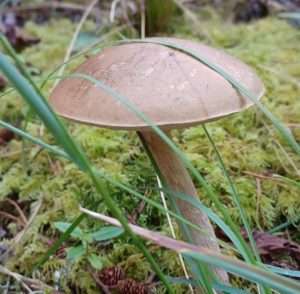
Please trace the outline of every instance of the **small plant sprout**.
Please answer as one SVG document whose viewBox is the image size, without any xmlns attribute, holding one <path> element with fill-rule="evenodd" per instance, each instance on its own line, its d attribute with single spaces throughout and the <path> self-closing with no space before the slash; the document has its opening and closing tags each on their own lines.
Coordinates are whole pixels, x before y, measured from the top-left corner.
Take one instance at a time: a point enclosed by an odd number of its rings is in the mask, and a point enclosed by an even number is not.
<svg viewBox="0 0 300 294">
<path fill-rule="evenodd" d="M 95 232 L 86 232 L 82 230 L 78 227 L 71 233 L 71 237 L 78 240 L 80 242 L 75 246 L 69 247 L 67 250 L 67 259 L 72 262 L 76 262 L 83 257 L 87 258 L 87 259 L 92 267 L 98 270 L 102 269 L 102 261 L 101 257 L 90 251 L 89 245 L 93 242 L 100 242 L 107 241 L 120 236 L 123 232 L 123 229 L 109 226 L 110 227 L 105 227 Z M 71 225 L 71 223 L 59 222 L 54 223 L 55 228 L 59 230 L 60 232 L 65 233 Z"/>
<path fill-rule="evenodd" d="M 214 120 L 239 112 L 251 106 L 252 102 L 241 95 L 228 81 L 215 71 L 181 50 L 174 49 L 154 42 L 156 41 L 167 42 L 190 50 L 216 64 L 231 73 L 232 77 L 243 84 L 259 98 L 264 94 L 264 88 L 262 82 L 248 66 L 223 52 L 195 42 L 172 38 L 154 38 L 138 42 L 121 44 L 105 49 L 99 54 L 92 57 L 79 67 L 76 72 L 71 78 L 62 80 L 54 90 L 50 98 L 50 102 L 54 108 L 61 116 L 75 121 L 100 127 L 137 131 L 150 157 L 154 163 L 165 188 L 198 199 L 198 193 L 189 174 L 170 137 L 170 129 L 184 128 Z M 200 227 L 204 233 L 192 228 L 188 233 L 181 223 L 180 225 L 183 237 L 189 242 L 208 248 L 216 252 L 220 251 L 214 230 L 206 214 L 185 201 L 177 198 L 170 192 L 168 194 L 171 205 L 176 212 L 180 212 L 186 219 Z M 217 272 L 222 281 L 228 281 L 227 274 L 221 270 Z M 126 97 L 125 101 L 115 97 Z M 157 127 L 161 127 L 163 134 Z"/>
</svg>

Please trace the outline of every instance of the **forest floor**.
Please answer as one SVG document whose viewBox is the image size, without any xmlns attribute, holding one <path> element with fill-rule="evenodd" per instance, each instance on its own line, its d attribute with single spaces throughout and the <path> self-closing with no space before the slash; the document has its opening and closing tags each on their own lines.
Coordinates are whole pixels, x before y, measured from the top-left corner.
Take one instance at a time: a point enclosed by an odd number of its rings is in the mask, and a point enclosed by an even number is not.
<svg viewBox="0 0 300 294">
<path fill-rule="evenodd" d="M 74 237 L 66 241 L 59 251 L 40 268 L 36 270 L 35 265 L 60 235 L 54 222 L 72 222 L 79 213 L 78 203 L 86 203 L 90 199 L 100 200 L 97 210 L 106 213 L 107 209 L 98 197 L 87 176 L 78 170 L 74 164 L 51 155 L 39 147 L 25 141 L 4 129 L 0 130 L 0 253 L 6 257 L 4 265 L 10 271 L 38 280 L 66 293 L 98 293 L 101 286 L 93 274 L 97 273 L 86 256 L 71 264 L 66 257 L 66 248 L 82 242 Z M 206 125 L 220 152 L 227 168 L 236 185 L 242 205 L 248 215 L 261 256 L 266 263 L 294 270 L 300 270 L 300 235 L 299 231 L 300 199 L 299 195 L 300 159 L 278 134 L 272 125 L 257 108 L 253 107 L 244 112 Z M 174 16 L 171 20 L 166 35 L 201 41 L 237 57 L 254 68 L 265 84 L 266 94 L 262 99 L 263 104 L 288 126 L 296 139 L 300 142 L 300 29 L 274 15 L 249 23 L 234 24 L 221 18 L 212 9 L 205 9 L 201 14 L 198 27 L 182 16 Z M 155 173 L 135 134 L 131 132 L 108 130 L 66 122 L 72 135 L 83 148 L 95 166 L 104 170 L 115 179 L 125 183 L 156 201 L 161 201 L 157 192 Z M 58 15 L 41 24 L 28 20 L 20 31 L 22 40 L 16 41 L 20 56 L 39 84 L 63 62 L 78 23 L 67 16 Z M 197 168 L 213 186 L 235 221 L 241 225 L 240 215 L 232 200 L 229 187 L 218 164 L 215 153 L 201 126 L 172 132 L 173 138 Z M 154 282 L 150 266 L 141 253 L 131 243 L 126 237 L 104 242 L 96 242 L 89 245 L 89 251 L 100 257 L 103 268 L 118 267 L 129 277 L 140 283 Z M 55 141 L 15 91 L 11 90 L 2 77 L 0 81 L 0 118 L 24 129 L 31 134 L 51 144 Z M 130 220 L 144 227 L 170 235 L 170 229 L 166 218 L 159 210 L 144 203 L 118 188 L 111 187 L 111 192 Z M 65 73 L 69 73 L 89 55 L 94 54 L 111 41 L 139 34 L 122 24 L 100 27 L 91 19 L 86 21 L 72 51 L 77 52 L 92 42 L 103 38 L 103 42 L 94 50 L 72 61 L 67 67 Z M 161 249 L 155 245 L 148 244 L 148 248 L 155 256 L 164 272 L 173 277 L 182 277 L 183 273 L 175 253 Z M 86 218 L 79 227 L 84 231 L 94 231 L 100 229 L 101 223 Z M 2 287 L 6 285 L 18 293 L 18 285 L 7 275 L 2 272 L 0 279 Z M 48 96 L 55 82 L 51 78 L 42 90 Z M 197 188 L 206 205 L 211 205 L 201 186 Z M 176 293 L 186 293 L 186 287 L 178 284 Z M 159 283 L 156 287 L 156 293 L 164 293 Z M 234 278 L 234 284 L 239 286 L 244 282 Z M 219 238 L 227 242 L 222 233 L 217 231 Z M 226 247 L 227 254 L 235 255 Z"/>
</svg>

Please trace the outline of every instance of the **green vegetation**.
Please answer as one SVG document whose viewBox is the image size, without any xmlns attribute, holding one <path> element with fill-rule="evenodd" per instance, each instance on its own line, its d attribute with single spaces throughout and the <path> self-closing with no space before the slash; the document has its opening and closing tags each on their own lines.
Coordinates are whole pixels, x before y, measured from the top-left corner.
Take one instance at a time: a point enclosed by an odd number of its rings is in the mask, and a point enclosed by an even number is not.
<svg viewBox="0 0 300 294">
<path fill-rule="evenodd" d="M 236 186 L 239 200 L 249 219 L 251 227 L 268 230 L 284 222 L 294 220 L 300 214 L 299 184 L 300 158 L 258 109 L 252 108 L 245 112 L 205 125 L 221 155 L 229 174 Z M 0 147 L 0 175 L 0 199 L 15 196 L 21 201 L 32 203 L 42 198 L 42 205 L 22 242 L 17 247 L 15 257 L 9 259 L 9 268 L 29 276 L 39 261 L 59 235 L 57 229 L 57 221 L 72 222 L 79 214 L 78 202 L 86 205 L 97 203 L 92 209 L 107 213 L 109 209 L 86 173 L 80 172 L 74 163 L 54 156 L 27 141 L 18 138 Z M 182 25 L 182 17 L 175 18 L 169 32 L 181 37 L 198 39 L 221 48 L 245 61 L 256 69 L 266 86 L 267 94 L 262 101 L 283 123 L 289 124 L 296 140 L 300 141 L 299 121 L 300 105 L 299 63 L 300 57 L 300 31 L 281 20 L 274 18 L 259 21 L 249 25 L 234 25 L 222 22 L 209 9 L 201 17 L 201 24 L 206 32 L 206 37 L 199 36 L 187 20 Z M 154 170 L 134 133 L 107 130 L 83 126 L 68 122 L 68 129 L 95 167 L 112 175 L 113 179 L 124 183 L 153 200 L 160 203 Z M 202 126 L 173 132 L 174 139 L 205 178 L 211 184 L 230 215 L 237 224 L 242 224 L 240 213 L 233 199 L 232 190 L 225 178 L 213 147 Z M 28 24 L 26 30 L 42 39 L 41 43 L 24 51 L 22 58 L 35 69 L 41 70 L 37 85 L 61 63 L 75 28 L 67 19 L 51 22 L 47 27 Z M 120 239 L 115 239 L 106 246 L 99 246 L 89 241 L 89 249 L 101 256 L 101 262 L 106 266 L 120 264 L 129 276 L 141 281 L 146 281 L 152 271 L 149 263 L 137 248 L 132 245 L 127 235 Z M 52 137 L 17 93 L 8 91 L 4 96 L 1 92 L 0 119 L 22 127 L 29 133 L 50 144 L 56 144 Z M 71 285 L 83 289 L 88 293 L 98 293 L 94 282 L 86 269 L 91 261 L 87 256 L 71 264 L 57 255 L 43 264 L 40 279 L 52 285 L 56 270 L 67 269 L 68 273 L 63 285 L 67 292 Z M 153 245 L 146 246 L 159 264 L 162 271 L 173 277 L 183 276 L 176 254 Z M 170 231 L 164 214 L 154 206 L 146 205 L 138 220 L 139 225 L 170 235 Z M 109 186 L 110 194 L 128 216 L 132 216 L 141 200 L 118 187 Z M 80 226 L 84 232 L 101 230 L 99 223 L 86 217 Z M 206 191 L 199 184 L 198 189 L 207 205 L 219 213 Z M 43 91 L 47 96 L 54 81 L 49 79 Z M 175 285 L 176 293 L 186 293 L 185 286 Z M 68 67 L 68 72 L 84 59 L 80 57 Z M 18 228 L 12 224 L 9 228 L 14 235 Z M 300 234 L 293 233 L 293 239 L 300 241 Z M 71 239 L 66 242 L 67 247 L 74 245 Z M 84 30 L 91 30 L 94 25 L 88 24 Z M 229 246 L 226 253 L 236 254 Z M 163 292 L 163 287 L 158 287 L 158 293 Z"/>
</svg>

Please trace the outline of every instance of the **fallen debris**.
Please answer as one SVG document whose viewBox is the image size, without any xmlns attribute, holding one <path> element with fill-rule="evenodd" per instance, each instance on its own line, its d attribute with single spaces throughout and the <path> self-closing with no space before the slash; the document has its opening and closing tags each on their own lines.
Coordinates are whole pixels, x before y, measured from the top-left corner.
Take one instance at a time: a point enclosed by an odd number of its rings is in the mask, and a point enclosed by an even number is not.
<svg viewBox="0 0 300 294">
<path fill-rule="evenodd" d="M 26 47 L 34 45 L 39 43 L 40 39 L 35 37 L 29 36 L 19 27 L 20 23 L 16 14 L 12 12 L 9 12 L 3 15 L 2 16 L 2 20 L 0 23 L 0 32 L 4 34 L 14 48 L 19 52 L 26 48 Z"/>
</svg>

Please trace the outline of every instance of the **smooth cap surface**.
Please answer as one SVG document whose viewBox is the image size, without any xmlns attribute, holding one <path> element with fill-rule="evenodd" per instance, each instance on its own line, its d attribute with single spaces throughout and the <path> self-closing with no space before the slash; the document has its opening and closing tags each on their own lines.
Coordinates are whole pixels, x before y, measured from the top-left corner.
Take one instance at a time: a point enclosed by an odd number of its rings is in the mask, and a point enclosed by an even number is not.
<svg viewBox="0 0 300 294">
<path fill-rule="evenodd" d="M 242 110 L 252 105 L 250 100 L 241 96 L 237 90 L 219 74 L 185 53 L 158 44 L 146 43 L 130 43 L 104 49 L 101 53 L 90 58 L 78 68 L 75 72 L 89 75 L 105 84 L 124 96 L 159 127 L 178 128 L 216 119 Z M 80 122 L 106 127 L 120 129 L 142 129 L 147 128 L 147 124 L 128 109 L 125 105 L 90 81 L 77 77 L 72 77 L 61 81 L 54 90 L 50 98 L 50 103 L 61 116 Z M 161 38 L 155 40 L 163 40 L 190 49 L 226 70 L 235 79 L 244 85 L 259 98 L 263 95 L 264 89 L 263 84 L 250 67 L 221 51 L 192 41 L 170 38 Z"/>
</svg>

